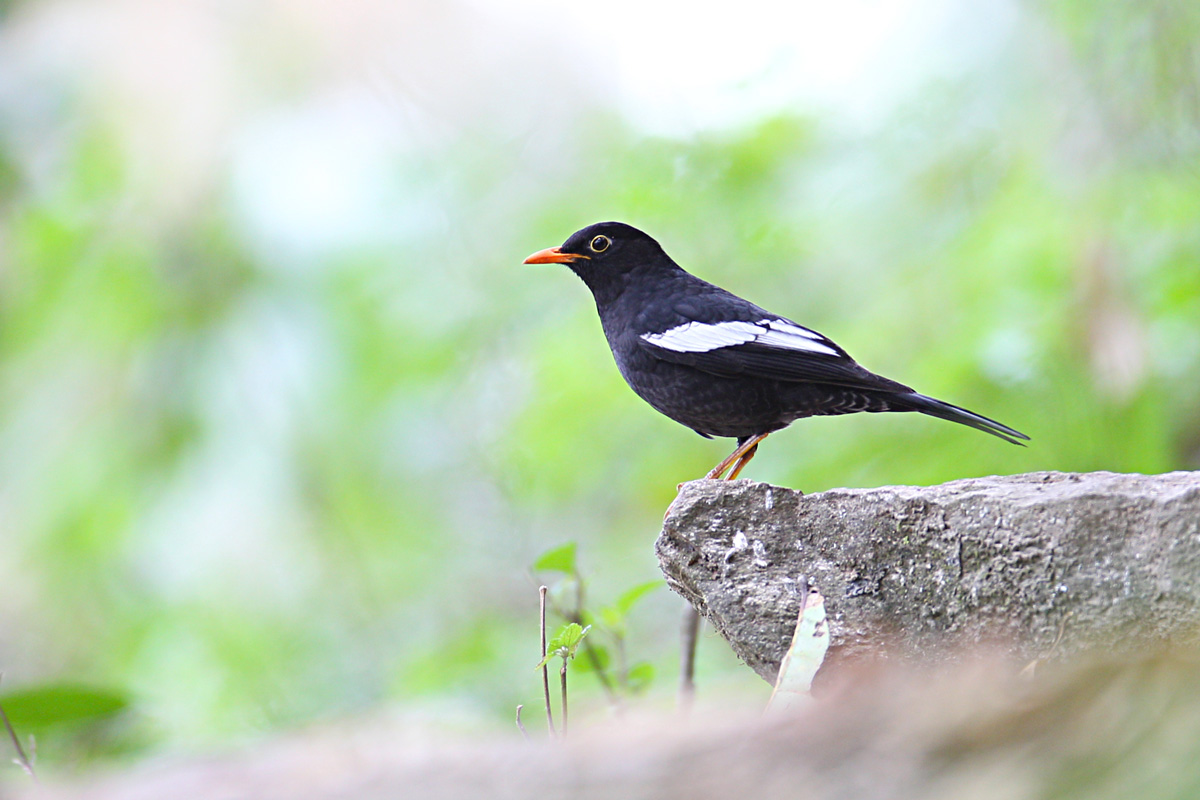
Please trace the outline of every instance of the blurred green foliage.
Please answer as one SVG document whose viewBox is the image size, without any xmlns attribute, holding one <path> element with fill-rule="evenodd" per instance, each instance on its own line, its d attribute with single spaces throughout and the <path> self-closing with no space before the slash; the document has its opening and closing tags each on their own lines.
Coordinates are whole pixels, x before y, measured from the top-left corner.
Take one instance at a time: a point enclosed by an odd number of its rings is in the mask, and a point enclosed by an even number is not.
<svg viewBox="0 0 1200 800">
<path fill-rule="evenodd" d="M 1034 441 L 1019 449 L 943 421 L 892 415 L 806 420 L 771 438 L 745 476 L 815 490 L 1051 469 L 1155 472 L 1200 466 L 1200 126 L 1197 11 L 1187 3 L 1109 4 L 1066 1 L 1027 7 L 1011 41 L 966 73 L 922 88 L 880 125 L 865 129 L 788 111 L 730 129 L 677 138 L 648 135 L 603 107 L 579 112 L 560 158 L 529 159 L 525 137 L 473 126 L 415 157 L 397 153 L 376 171 L 417 221 L 396 212 L 396 235 L 305 253 L 286 253 L 246 221 L 229 160 L 182 206 L 86 83 L 33 87 L 57 99 L 32 116 L 0 108 L 0 655 L 13 719 L 32 730 L 67 707 L 59 695 L 77 681 L 116 701 L 126 728 L 93 754 L 202 746 L 384 704 L 507 727 L 515 704 L 536 702 L 536 585 L 526 566 L 555 541 L 573 540 L 599 598 L 658 579 L 651 544 L 677 483 L 700 476 L 728 451 L 656 415 L 626 389 L 613 366 L 587 293 L 566 270 L 520 267 L 523 257 L 598 219 L 622 219 L 649 231 L 688 269 L 833 336 L 867 367 L 1026 431 Z M 619 620 L 635 658 L 673 675 L 676 598 L 661 591 Z M 700 681 L 762 690 L 717 641 L 704 640 Z M 603 702 L 581 676 L 575 708 Z M 42 746 L 43 762 L 71 759 Z"/>
</svg>

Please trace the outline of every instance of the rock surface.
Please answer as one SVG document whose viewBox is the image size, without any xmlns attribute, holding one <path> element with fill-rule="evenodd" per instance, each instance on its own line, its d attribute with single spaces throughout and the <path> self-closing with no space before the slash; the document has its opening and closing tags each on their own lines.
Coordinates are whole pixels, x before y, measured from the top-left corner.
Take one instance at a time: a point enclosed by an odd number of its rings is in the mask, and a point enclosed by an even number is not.
<svg viewBox="0 0 1200 800">
<path fill-rule="evenodd" d="M 1200 752 L 1200 664 L 1197 653 L 1145 653 L 1124 657 L 1100 653 L 1073 663 L 1049 665 L 1030 680 L 1016 679 L 1007 665 L 955 664 L 928 670 L 897 663 L 836 683 L 815 703 L 768 715 L 735 700 L 686 717 L 627 709 L 624 714 L 584 713 L 566 741 L 547 741 L 538 713 L 526 714 L 532 741 L 524 742 L 516 731 L 465 732 L 423 717 L 407 721 L 398 714 L 314 724 L 281 738 L 223 747 L 207 755 L 164 754 L 111 774 L 56 775 L 50 766 L 35 786 L 15 766 L 0 774 L 0 796 L 10 800 L 347 800 L 726 800 L 731 797 L 759 800 L 1010 800 L 1021 797 L 1071 800 L 1175 800 L 1195 796 L 1196 765 Z"/>
<path fill-rule="evenodd" d="M 956 481 L 933 487 L 888 487 L 865 490 L 833 490 L 811 495 L 756 482 L 703 480 L 684 484 L 666 519 L 655 549 L 669 584 L 709 619 L 751 669 L 772 682 L 795 625 L 800 599 L 794 588 L 803 575 L 825 595 L 832 636 L 831 661 L 869 656 L 944 658 L 982 644 L 1025 661 L 1071 653 L 1095 645 L 1132 649 L 1169 640 L 1193 643 L 1200 637 L 1200 472 L 1178 472 L 1152 476 L 1106 473 L 1071 474 L 1049 472 Z"/>
</svg>

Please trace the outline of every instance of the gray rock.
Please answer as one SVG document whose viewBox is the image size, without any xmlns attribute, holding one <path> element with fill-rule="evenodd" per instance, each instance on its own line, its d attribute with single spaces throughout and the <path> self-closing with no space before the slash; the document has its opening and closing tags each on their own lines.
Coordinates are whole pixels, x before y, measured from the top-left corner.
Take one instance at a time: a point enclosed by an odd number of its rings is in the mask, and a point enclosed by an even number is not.
<svg viewBox="0 0 1200 800">
<path fill-rule="evenodd" d="M 1025 661 L 1072 653 L 1094 645 L 1132 649 L 1169 640 L 1196 643 L 1200 629 L 1200 472 L 1178 472 L 1153 476 L 1106 473 L 1044 473 L 962 480 L 932 487 L 888 487 L 866 490 L 834 490 L 812 495 L 752 481 L 696 481 L 683 485 L 667 516 L 655 549 L 669 584 L 707 617 L 743 660 L 763 678 L 772 682 L 793 631 L 799 606 L 796 581 L 804 575 L 825 595 L 832 637 L 830 660 L 866 657 L 943 659 L 982 645 Z"/>
</svg>

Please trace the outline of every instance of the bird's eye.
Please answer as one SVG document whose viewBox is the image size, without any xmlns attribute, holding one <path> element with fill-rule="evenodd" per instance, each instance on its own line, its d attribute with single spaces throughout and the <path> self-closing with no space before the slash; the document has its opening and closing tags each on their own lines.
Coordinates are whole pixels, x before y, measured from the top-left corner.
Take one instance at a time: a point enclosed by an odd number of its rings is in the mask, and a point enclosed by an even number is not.
<svg viewBox="0 0 1200 800">
<path fill-rule="evenodd" d="M 590 249 L 594 252 L 599 253 L 603 252 L 609 248 L 611 241 L 607 236 L 599 235 L 594 237 L 589 244 Z"/>
</svg>

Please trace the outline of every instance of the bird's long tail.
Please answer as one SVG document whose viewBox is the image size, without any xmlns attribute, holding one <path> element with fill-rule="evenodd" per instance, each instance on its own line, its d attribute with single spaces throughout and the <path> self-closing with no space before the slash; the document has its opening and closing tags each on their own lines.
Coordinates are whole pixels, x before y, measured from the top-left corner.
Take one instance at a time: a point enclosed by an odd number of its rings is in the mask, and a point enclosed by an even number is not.
<svg viewBox="0 0 1200 800">
<path fill-rule="evenodd" d="M 913 393 L 896 395 L 891 398 L 892 408 L 903 408 L 965 425 L 989 433 L 1014 444 L 1024 446 L 1022 440 L 1028 441 L 1030 437 L 1016 430 L 991 419 L 954 405 L 915 392 Z"/>
</svg>

